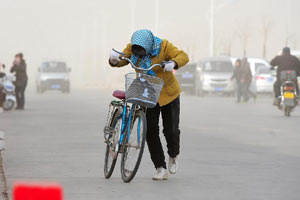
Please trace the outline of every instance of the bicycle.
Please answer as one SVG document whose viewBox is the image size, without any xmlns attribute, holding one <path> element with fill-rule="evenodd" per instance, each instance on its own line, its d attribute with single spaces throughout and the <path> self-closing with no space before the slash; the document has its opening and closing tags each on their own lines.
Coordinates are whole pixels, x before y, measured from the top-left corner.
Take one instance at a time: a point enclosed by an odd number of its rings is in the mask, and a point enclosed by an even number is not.
<svg viewBox="0 0 300 200">
<path fill-rule="evenodd" d="M 134 73 L 127 73 L 125 76 L 125 92 L 117 90 L 112 95 L 119 100 L 113 100 L 110 102 L 106 125 L 104 129 L 104 137 L 106 145 L 104 171 L 105 178 L 110 178 L 114 170 L 119 152 L 122 154 L 121 161 L 121 172 L 122 180 L 127 183 L 131 181 L 135 176 L 138 170 L 142 157 L 145 145 L 147 125 L 146 118 L 146 112 L 147 108 L 151 108 L 156 106 L 162 88 L 164 83 L 163 80 L 157 77 L 148 75 L 145 73 L 155 67 L 164 67 L 164 64 L 155 64 L 147 69 L 136 67 L 129 58 L 125 57 L 123 53 L 117 52 L 121 54 L 120 60 L 125 60 L 138 72 Z"/>
</svg>

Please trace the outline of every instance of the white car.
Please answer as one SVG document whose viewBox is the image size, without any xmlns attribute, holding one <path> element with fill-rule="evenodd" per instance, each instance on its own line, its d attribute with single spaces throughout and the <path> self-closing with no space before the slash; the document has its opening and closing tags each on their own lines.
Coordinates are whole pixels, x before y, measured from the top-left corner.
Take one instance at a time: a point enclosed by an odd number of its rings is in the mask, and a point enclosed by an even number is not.
<svg viewBox="0 0 300 200">
<path fill-rule="evenodd" d="M 234 85 L 232 81 L 230 79 L 233 73 L 234 69 L 231 61 L 229 57 L 211 57 L 202 60 L 198 68 L 199 74 L 199 80 L 196 80 L 196 94 L 202 96 L 207 93 L 218 93 L 227 94 L 231 95 L 234 94 Z"/>
<path fill-rule="evenodd" d="M 61 61 L 47 61 L 42 63 L 40 67 L 38 68 L 38 72 L 36 82 L 37 93 L 42 93 L 47 90 L 59 90 L 63 92 L 64 93 L 69 93 L 70 91 L 70 76 L 71 68 L 67 68 L 67 66 L 65 62 Z"/>
<path fill-rule="evenodd" d="M 256 70 L 256 84 L 257 92 L 260 93 L 273 93 L 273 86 L 276 80 L 276 77 L 274 71 L 271 70 L 270 67 L 262 66 Z"/>
</svg>

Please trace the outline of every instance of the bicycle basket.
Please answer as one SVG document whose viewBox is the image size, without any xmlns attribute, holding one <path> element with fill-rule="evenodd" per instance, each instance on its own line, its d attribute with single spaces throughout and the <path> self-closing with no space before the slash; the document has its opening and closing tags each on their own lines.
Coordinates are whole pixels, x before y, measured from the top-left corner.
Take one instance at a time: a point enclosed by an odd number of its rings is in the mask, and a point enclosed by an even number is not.
<svg viewBox="0 0 300 200">
<path fill-rule="evenodd" d="M 125 87 L 126 91 L 125 96 L 127 102 L 136 104 L 145 107 L 151 108 L 155 107 L 158 101 L 159 96 L 164 83 L 163 80 L 157 77 L 139 73 L 129 73 L 125 75 Z"/>
</svg>

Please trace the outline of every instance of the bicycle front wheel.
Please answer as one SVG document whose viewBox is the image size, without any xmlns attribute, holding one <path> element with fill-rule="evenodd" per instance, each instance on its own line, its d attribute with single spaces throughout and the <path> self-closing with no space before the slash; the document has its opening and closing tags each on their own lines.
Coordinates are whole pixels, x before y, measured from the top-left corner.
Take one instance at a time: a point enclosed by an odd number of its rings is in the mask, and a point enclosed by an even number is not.
<svg viewBox="0 0 300 200">
<path fill-rule="evenodd" d="M 130 131 L 131 129 L 130 134 L 126 133 L 123 148 L 123 152 L 121 160 L 121 172 L 122 178 L 124 182 L 130 182 L 135 176 L 139 167 L 142 157 L 144 149 L 146 137 L 147 124 L 146 123 L 146 117 L 145 113 L 141 110 L 140 110 L 135 113 L 135 114 L 132 121 Z"/>
</svg>

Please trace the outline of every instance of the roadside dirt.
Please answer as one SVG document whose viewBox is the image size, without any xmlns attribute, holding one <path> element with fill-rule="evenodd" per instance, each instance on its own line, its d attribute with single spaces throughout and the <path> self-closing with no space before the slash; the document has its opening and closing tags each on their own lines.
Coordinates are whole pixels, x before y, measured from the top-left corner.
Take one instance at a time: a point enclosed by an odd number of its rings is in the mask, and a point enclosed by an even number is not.
<svg viewBox="0 0 300 200">
<path fill-rule="evenodd" d="M 2 161 L 2 155 L 0 151 L 0 199 L 3 200 L 1 199 L 5 200 L 9 200 L 6 180 L 5 175 L 3 168 Z"/>
</svg>

